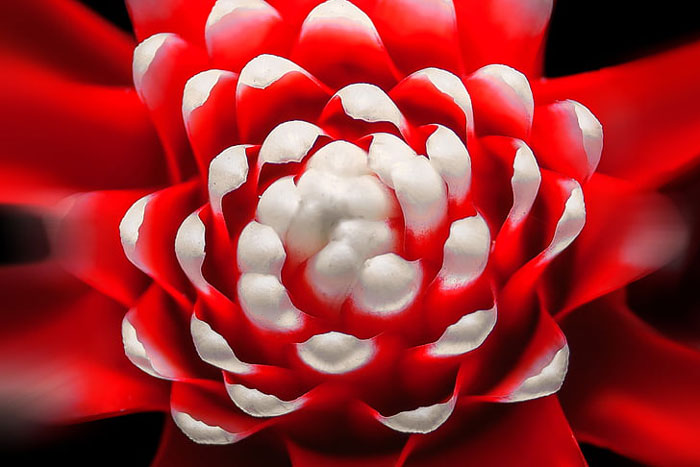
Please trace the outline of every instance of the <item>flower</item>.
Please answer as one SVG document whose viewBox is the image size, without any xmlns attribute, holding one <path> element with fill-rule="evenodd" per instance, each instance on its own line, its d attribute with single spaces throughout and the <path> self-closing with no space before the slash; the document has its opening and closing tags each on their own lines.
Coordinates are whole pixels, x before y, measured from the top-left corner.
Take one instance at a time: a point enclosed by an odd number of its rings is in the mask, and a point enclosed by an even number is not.
<svg viewBox="0 0 700 467">
<path fill-rule="evenodd" d="M 667 119 L 657 127 L 675 140 L 679 155 L 664 161 L 657 158 L 656 136 L 631 136 L 624 130 L 644 128 L 659 115 L 619 116 L 620 109 L 647 95 L 648 82 L 626 83 L 630 75 L 651 78 L 662 63 L 676 64 L 698 55 L 697 47 L 622 68 L 552 81 L 539 77 L 540 50 L 552 5 L 546 1 L 301 1 L 223 0 L 208 2 L 128 1 L 140 43 L 133 52 L 133 83 L 147 118 L 132 92 L 95 92 L 117 110 L 101 117 L 131 134 L 109 158 L 115 166 L 98 180 L 73 173 L 41 186 L 80 192 L 56 207 L 55 249 L 63 267 L 93 289 L 89 291 L 68 277 L 48 284 L 68 295 L 66 321 L 33 332 L 63 349 L 85 346 L 85 329 L 110 331 L 94 337 L 99 371 L 91 376 L 74 349 L 53 364 L 79 372 L 79 379 L 59 370 L 58 390 L 51 400 L 56 419 L 152 408 L 170 412 L 175 425 L 196 444 L 229 444 L 234 453 L 257 456 L 255 440 L 268 435 L 270 446 L 299 466 L 371 459 L 383 463 L 449 463 L 467 456 L 476 463 L 509 464 L 521 461 L 521 452 L 494 452 L 493 443 L 501 439 L 547 440 L 554 446 L 542 453 L 523 448 L 529 463 L 577 465 L 583 462 L 558 397 L 572 352 L 572 372 L 560 396 L 577 436 L 652 462 L 689 462 L 699 454 L 681 439 L 634 446 L 650 432 L 629 425 L 635 414 L 624 416 L 622 435 L 611 432 L 607 414 L 651 407 L 649 395 L 636 405 L 624 396 L 639 374 L 630 375 L 631 355 L 620 364 L 591 362 L 590 335 L 602 335 L 598 346 L 617 355 L 616 340 L 629 341 L 625 351 L 650 352 L 657 371 L 677 381 L 680 373 L 661 370 L 666 356 L 682 367 L 699 359 L 643 327 L 625 308 L 621 287 L 667 263 L 683 249 L 685 237 L 681 216 L 654 187 L 691 164 L 698 153 L 686 133 L 698 116 L 667 112 L 671 103 L 650 100 L 649 107 Z M 168 431 L 158 463 L 172 465 L 179 449 L 195 449 L 175 431 Z M 598 370 L 616 385 L 592 399 L 586 390 Z M 151 378 L 126 369 L 124 356 L 112 352 L 119 320 L 125 356 Z M 674 77 L 655 78 L 663 85 L 688 82 L 697 72 L 680 70 Z M 24 351 L 20 367 L 46 366 Z M 601 82 L 616 95 L 592 93 L 588 85 Z M 164 158 L 157 148 L 146 119 L 153 121 Z M 89 313 L 98 306 L 106 310 L 99 320 Z M 693 428 L 674 419 L 678 432 Z M 67 5 L 76 20 L 87 20 Z"/>
</svg>

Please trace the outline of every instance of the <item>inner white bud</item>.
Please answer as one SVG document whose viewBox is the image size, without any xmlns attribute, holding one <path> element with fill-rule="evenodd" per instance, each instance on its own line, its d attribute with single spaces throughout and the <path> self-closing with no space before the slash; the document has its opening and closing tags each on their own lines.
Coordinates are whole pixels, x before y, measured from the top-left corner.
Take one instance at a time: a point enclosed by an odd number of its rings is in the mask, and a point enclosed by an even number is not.
<svg viewBox="0 0 700 467">
<path fill-rule="evenodd" d="M 372 136 L 372 141 L 369 148 L 369 166 L 380 178 L 389 187 L 394 188 L 391 173 L 392 168 L 399 163 L 410 160 L 417 155 L 413 149 L 400 138 L 392 134 L 386 133 L 377 133 Z"/>
<path fill-rule="evenodd" d="M 237 251 L 237 258 L 239 270 L 243 273 L 250 272 L 255 272 L 263 274 L 273 274 L 279 277 L 286 255 L 283 245 L 278 235 L 272 227 L 252 221 L 244 228 L 239 237 L 239 241 Z"/>
<path fill-rule="evenodd" d="M 301 201 L 301 197 L 295 184 L 293 176 L 288 176 L 275 181 L 267 188 L 259 200 L 256 212 L 256 217 L 259 222 L 268 225 L 272 227 L 283 240 L 286 236 L 287 230 L 299 207 Z"/>
<path fill-rule="evenodd" d="M 263 328 L 274 331 L 286 332 L 298 330 L 303 324 L 303 315 L 291 302 L 286 290 L 277 277 L 269 274 L 247 273 L 241 276 L 238 283 L 239 301 L 244 312 L 249 319 Z"/>
<path fill-rule="evenodd" d="M 422 271 L 418 262 L 410 262 L 393 253 L 387 253 L 366 260 L 360 272 L 359 279 L 352 293 L 354 301 L 360 309 L 368 313 L 379 316 L 391 316 L 404 310 L 413 302 L 419 290 L 422 277 Z"/>
<path fill-rule="evenodd" d="M 355 145 L 346 141 L 338 140 L 330 143 L 317 151 L 311 158 L 307 168 L 313 168 L 339 176 L 344 177 L 349 177 L 363 175 L 368 173 L 368 166 L 367 155 L 362 149 Z"/>
<path fill-rule="evenodd" d="M 301 360 L 309 366 L 319 372 L 331 374 L 339 374 L 351 372 L 367 364 L 375 354 L 375 346 L 372 340 L 365 340 L 359 339 L 354 336 L 338 332 L 330 332 L 325 334 L 315 335 L 305 342 L 297 345 L 297 351 Z"/>
<path fill-rule="evenodd" d="M 444 181 L 426 157 L 416 157 L 400 163 L 392 168 L 391 175 L 396 194 L 404 214 L 405 223 L 408 230 L 421 235 L 433 230 L 445 217 L 447 210 L 447 196 Z"/>
</svg>

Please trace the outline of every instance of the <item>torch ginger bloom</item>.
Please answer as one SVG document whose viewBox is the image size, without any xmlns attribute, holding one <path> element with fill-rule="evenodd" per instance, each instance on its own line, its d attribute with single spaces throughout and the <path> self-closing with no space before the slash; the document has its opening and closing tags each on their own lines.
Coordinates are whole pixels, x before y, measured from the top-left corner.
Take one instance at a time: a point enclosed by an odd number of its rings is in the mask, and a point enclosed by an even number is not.
<svg viewBox="0 0 700 467">
<path fill-rule="evenodd" d="M 676 258 L 685 245 L 685 227 L 673 203 L 654 190 L 697 162 L 699 113 L 687 101 L 700 105 L 699 69 L 683 65 L 700 59 L 699 45 L 588 74 L 550 80 L 541 77 L 541 55 L 552 2 L 545 0 L 217 0 L 126 0 L 140 42 L 132 51 L 133 90 L 99 85 L 123 70 L 127 40 L 70 2 L 48 6 L 33 0 L 6 10 L 50 24 L 77 48 L 81 63 L 109 50 L 115 59 L 89 73 L 68 62 L 60 75 L 37 59 L 16 58 L 33 90 L 31 109 L 46 109 L 60 130 L 28 149 L 21 145 L 30 121 L 24 115 L 7 123 L 21 136 L 11 136 L 3 157 L 3 201 L 34 208 L 48 220 L 55 254 L 46 262 L 3 270 L 10 309 L 32 306 L 51 316 L 29 326 L 12 318 L 0 349 L 20 362 L 10 369 L 20 382 L 52 373 L 57 391 L 42 391 L 33 418 L 72 421 L 156 409 L 172 414 L 155 465 L 274 462 L 303 466 L 369 462 L 381 465 L 532 465 L 585 465 L 575 439 L 602 445 L 646 463 L 690 464 L 699 462 L 696 393 L 700 384 L 699 355 L 647 329 L 625 306 L 624 286 Z M 80 39 L 57 19 L 63 16 L 85 29 Z M 660 419 L 672 436 L 658 434 Z M 99 40 L 99 48 L 85 39 L 89 33 Z"/>
</svg>

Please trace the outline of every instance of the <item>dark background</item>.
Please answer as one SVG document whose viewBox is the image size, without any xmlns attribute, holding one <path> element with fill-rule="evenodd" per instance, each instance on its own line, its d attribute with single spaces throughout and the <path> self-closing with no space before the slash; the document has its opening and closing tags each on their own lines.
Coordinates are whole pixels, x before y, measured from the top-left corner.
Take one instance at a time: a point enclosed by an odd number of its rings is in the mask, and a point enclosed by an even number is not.
<svg viewBox="0 0 700 467">
<path fill-rule="evenodd" d="M 547 47 L 545 68 L 547 76 L 559 76 L 582 72 L 620 63 L 663 50 L 700 38 L 700 24 L 692 2 L 685 0 L 667 0 L 663 2 L 644 2 L 620 0 L 559 0 L 555 5 Z M 52 464 L 86 465 L 110 465 L 147 466 L 155 453 L 164 419 L 163 414 L 141 414 L 126 416 L 57 429 L 50 429 L 28 438 L 0 432 L 0 465 L 36 465 L 50 459 Z M 39 221 L 26 214 L 11 208 L 0 206 L 0 265 L 37 260 L 48 253 L 48 246 Z M 123 30 L 131 32 L 128 16 L 121 0 L 80 0 Z M 591 466 L 633 466 L 637 464 L 606 450 L 584 445 L 582 449 Z"/>
</svg>

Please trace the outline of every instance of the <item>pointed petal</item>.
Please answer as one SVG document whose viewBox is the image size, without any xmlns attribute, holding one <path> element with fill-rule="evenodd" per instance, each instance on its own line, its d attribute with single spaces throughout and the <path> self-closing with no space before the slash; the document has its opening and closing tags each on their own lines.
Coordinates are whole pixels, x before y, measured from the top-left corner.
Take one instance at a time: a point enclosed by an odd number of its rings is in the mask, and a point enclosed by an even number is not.
<svg viewBox="0 0 700 467">
<path fill-rule="evenodd" d="M 693 465 L 700 462 L 700 455 L 696 441 L 700 435 L 697 422 L 700 406 L 697 396 L 700 385 L 700 354 L 695 350 L 677 344 L 661 336 L 632 314 L 624 303 L 624 296 L 620 294 L 608 296 L 576 310 L 561 322 L 572 350 L 569 374 L 560 395 L 565 412 L 580 440 L 606 447 L 642 463 L 652 465 Z"/>
<path fill-rule="evenodd" d="M 427 67 L 439 67 L 461 75 L 462 67 L 455 9 L 451 1 L 437 0 L 381 0 L 377 4 L 372 12 L 373 20 L 392 58 L 403 73 L 408 74 Z"/>
<path fill-rule="evenodd" d="M 477 407 L 471 411 L 466 411 L 454 425 L 453 431 L 440 439 L 439 434 L 419 439 L 415 437 L 415 445 L 407 454 L 405 466 L 460 465 L 467 459 L 475 465 L 542 465 L 585 466 L 585 462 L 559 404 L 554 396 L 524 403 Z M 507 445 L 509 449 L 502 449 L 502 445 Z"/>
<path fill-rule="evenodd" d="M 386 89 L 397 82 L 397 73 L 370 17 L 356 6 L 347 0 L 327 0 L 316 7 L 309 13 L 302 25 L 297 44 L 292 53 L 292 58 L 330 87 L 337 89 L 350 83 L 365 82 L 378 85 Z"/>
<path fill-rule="evenodd" d="M 191 77 L 206 68 L 207 59 L 203 52 L 173 33 L 160 33 L 149 37 L 138 45 L 134 50 L 133 69 L 134 85 L 141 99 L 149 110 L 162 142 L 165 150 L 172 179 L 179 181 L 186 179 L 194 172 L 195 166 L 182 118 L 182 97 L 186 82 Z"/>
<path fill-rule="evenodd" d="M 667 264 L 685 250 L 688 241 L 687 228 L 676 206 L 667 198 L 660 194 L 641 191 L 627 182 L 602 175 L 595 175 L 586 186 L 587 225 L 569 251 L 555 262 L 547 273 L 544 292 L 550 297 L 549 308 L 554 313 L 560 312 L 565 313 L 587 302 L 619 288 Z M 570 287 L 561 287 L 564 281 Z"/>
<path fill-rule="evenodd" d="M 155 34 L 165 32 L 171 32 L 179 35 L 188 41 L 198 45 L 203 45 L 204 39 L 204 29 L 207 18 L 216 0 L 199 0 L 195 1 L 185 0 L 126 0 L 127 5 L 137 37 L 141 41 Z"/>
<path fill-rule="evenodd" d="M 542 60 L 545 34 L 552 10 L 553 0 L 466 0 L 455 2 L 457 20 L 465 65 L 465 71 L 470 72 L 482 66 L 494 63 L 501 63 L 512 67 L 528 76 L 539 76 L 542 71 Z"/>
<path fill-rule="evenodd" d="M 72 422 L 136 411 L 166 410 L 168 386 L 134 367 L 126 358 L 120 337 L 120 323 L 125 311 L 123 307 L 48 264 L 0 270 L 3 274 L 1 295 L 3 303 L 2 334 L 0 341 L 0 371 L 7 376 L 0 383 L 0 392 L 3 402 L 11 401 L 20 416 L 42 422 Z M 18 315 L 26 319 L 17 320 Z M 13 280 L 20 281 L 13 286 Z"/>
<path fill-rule="evenodd" d="M 28 0 L 18 3 L 3 2 L 0 6 L 0 58 L 5 59 L 7 55 L 21 56 L 23 60 L 30 61 L 57 72 L 77 81 L 108 85 L 130 85 L 129 68 L 133 47 L 132 40 L 124 33 L 77 2 L 53 2 L 49 4 L 40 0 Z"/>
<path fill-rule="evenodd" d="M 700 153 L 700 140 L 696 137 L 700 129 L 700 90 L 697 84 L 700 74 L 700 68 L 688 65 L 700 61 L 700 43 L 696 43 L 666 53 L 593 72 L 533 83 L 538 103 L 560 99 L 575 99 L 590 109 L 603 125 L 605 137 L 599 172 L 626 179 L 652 187 L 660 186 L 697 164 Z"/>
<path fill-rule="evenodd" d="M 45 203 L 49 194 L 54 202 L 73 192 L 101 189 L 123 189 L 151 186 L 165 182 L 167 173 L 160 144 L 145 109 L 134 92 L 123 88 L 90 85 L 68 80 L 44 69 L 18 62 L 0 65 L 13 72 L 0 74 L 0 98 L 6 111 L 0 119 L 3 130 L 3 149 L 0 155 L 0 199 L 4 202 L 33 202 Z M 52 194 L 48 190 L 58 191 Z"/>
</svg>

